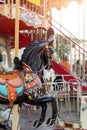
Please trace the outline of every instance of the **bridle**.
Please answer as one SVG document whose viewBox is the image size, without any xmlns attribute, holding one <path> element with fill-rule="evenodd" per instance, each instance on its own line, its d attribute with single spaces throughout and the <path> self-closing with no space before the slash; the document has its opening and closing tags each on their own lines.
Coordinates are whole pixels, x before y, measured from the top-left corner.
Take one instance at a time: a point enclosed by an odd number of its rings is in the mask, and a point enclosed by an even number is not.
<svg viewBox="0 0 87 130">
<path fill-rule="evenodd" d="M 49 49 L 53 49 L 53 47 L 48 45 L 47 45 L 44 47 L 43 48 L 41 52 L 41 61 L 42 59 L 41 69 L 40 69 L 34 72 L 36 73 L 36 74 L 41 72 L 49 66 L 51 65 L 52 58 L 51 60 L 50 56 Z M 47 64 L 44 64 L 44 53 L 45 53 L 48 52 L 47 55 L 47 62 L 48 60 Z"/>
<path fill-rule="evenodd" d="M 48 63 L 52 61 L 52 57 L 51 59 L 50 56 L 49 49 L 53 49 L 53 47 L 48 45 L 46 45 L 42 50 L 41 56 L 42 60 L 42 63 L 44 63 L 44 53 L 47 52 L 47 57 Z"/>
</svg>

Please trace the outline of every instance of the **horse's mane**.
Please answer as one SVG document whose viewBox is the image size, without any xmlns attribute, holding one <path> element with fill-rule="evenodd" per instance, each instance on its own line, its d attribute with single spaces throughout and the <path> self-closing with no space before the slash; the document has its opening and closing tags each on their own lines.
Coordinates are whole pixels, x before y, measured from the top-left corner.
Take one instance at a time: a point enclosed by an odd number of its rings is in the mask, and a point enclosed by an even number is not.
<svg viewBox="0 0 87 130">
<path fill-rule="evenodd" d="M 49 44 L 45 41 L 43 40 L 33 40 L 31 44 L 29 46 L 28 45 L 24 51 L 24 55 L 23 53 L 22 58 L 23 62 L 24 62 L 30 66 L 31 66 L 32 70 L 35 71 L 39 70 L 41 67 L 41 61 L 42 63 L 41 58 L 41 53 L 43 48 L 47 45 Z"/>
</svg>

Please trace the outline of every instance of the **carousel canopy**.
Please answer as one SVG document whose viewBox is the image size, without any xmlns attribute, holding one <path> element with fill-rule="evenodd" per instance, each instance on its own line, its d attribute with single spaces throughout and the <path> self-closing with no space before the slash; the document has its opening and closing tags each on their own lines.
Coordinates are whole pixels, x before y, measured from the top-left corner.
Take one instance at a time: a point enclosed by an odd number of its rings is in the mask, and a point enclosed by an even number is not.
<svg viewBox="0 0 87 130">
<path fill-rule="evenodd" d="M 15 19 L 8 18 L 0 14 L 0 35 L 9 35 L 15 32 Z M 32 26 L 27 25 L 24 21 L 20 20 L 19 23 L 19 30 L 33 30 L 36 29 Z"/>
<path fill-rule="evenodd" d="M 40 24 L 42 23 L 41 18 L 40 20 L 38 16 L 37 13 L 41 13 L 42 11 L 42 17 L 44 14 L 42 10 L 45 8 L 43 6 L 47 6 L 46 7 L 48 11 L 49 10 L 54 7 L 58 8 L 56 9 L 61 9 L 61 7 L 67 7 L 67 6 L 71 1 L 75 1 L 79 4 L 83 3 L 82 2 L 82 0 L 47 0 L 45 1 L 46 0 L 36 0 L 38 1 L 32 0 L 20 0 L 20 7 L 24 4 L 28 5 L 28 7 L 27 8 L 32 12 L 33 7 L 35 7 L 33 11 L 35 10 L 35 13 L 30 13 L 27 11 L 23 11 L 20 16 L 19 24 L 19 32 L 20 32 L 20 30 L 33 30 L 37 29 L 32 25 L 32 21 L 34 25 L 37 25 L 38 22 L 40 27 L 41 26 Z M 10 4 L 0 4 L 0 35 L 7 36 L 11 36 L 12 40 L 11 41 L 11 46 L 14 47 L 14 43 L 15 31 L 15 18 L 12 18 L 8 17 L 8 13 L 7 16 L 3 15 L 4 11 L 8 8 L 6 8 L 8 5 L 10 7 L 10 10 L 12 10 L 12 7 L 14 8 L 14 6 L 10 6 L 9 5 Z M 19 43 L 19 45 L 20 43 L 19 48 L 27 46 L 31 41 L 30 35 L 28 34 L 29 35 L 22 34 L 24 33 L 19 33 Z M 12 5 L 15 5 L 15 0 L 14 0 L 14 4 Z M 46 4 L 44 5 L 44 1 L 46 2 Z M 35 14 L 37 15 L 35 16 L 33 15 Z M 12 11 L 13 13 L 14 11 L 14 10 Z M 29 23 L 29 24 L 26 23 L 30 22 Z M 35 18 L 37 19 L 32 19 Z M 42 28 L 44 29 L 43 26 Z M 24 3 L 21 3 L 22 2 Z M 10 15 L 11 17 L 11 14 Z"/>
<path fill-rule="evenodd" d="M 56 7 L 59 11 L 61 8 L 62 7 L 67 7 L 70 2 L 74 1 L 78 3 L 79 4 L 81 4 L 83 0 L 48 0 L 48 8 L 51 9 L 52 7 Z"/>
<path fill-rule="evenodd" d="M 15 37 L 15 19 L 10 19 L 0 14 L 0 35 L 8 38 L 9 36 L 10 40 L 9 40 L 11 48 L 14 48 L 15 41 L 14 43 L 15 39 L 14 41 Z M 30 38 L 27 36 L 20 33 L 19 36 L 19 48 L 21 48 L 27 46 L 30 42 Z M 36 29 L 32 26 L 29 26 L 25 24 L 21 19 L 19 22 L 20 26 L 19 27 L 20 30 L 33 30 Z"/>
<path fill-rule="evenodd" d="M 15 36 L 15 19 L 9 18 L 5 16 L 0 14 L 0 36 L 10 37 L 9 38 L 11 39 L 10 44 L 12 49 L 13 48 L 15 43 L 14 44 Z M 19 48 L 21 48 L 27 46 L 31 41 L 31 36 L 30 38 L 31 34 L 31 31 L 33 32 L 34 31 L 37 29 L 41 29 L 39 28 L 45 29 L 43 27 L 39 27 L 35 28 L 34 26 L 27 24 L 22 20 L 19 20 Z M 24 29 L 26 31 L 27 29 L 30 33 L 25 33 L 27 32 L 23 33 L 20 32 L 23 32 Z"/>
</svg>

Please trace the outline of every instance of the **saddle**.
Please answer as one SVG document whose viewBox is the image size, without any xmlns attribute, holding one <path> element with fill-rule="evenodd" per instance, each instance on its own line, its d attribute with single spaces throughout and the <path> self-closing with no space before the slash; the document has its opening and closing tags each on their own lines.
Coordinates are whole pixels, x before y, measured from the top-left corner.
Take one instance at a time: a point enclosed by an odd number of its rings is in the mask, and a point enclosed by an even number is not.
<svg viewBox="0 0 87 130">
<path fill-rule="evenodd" d="M 0 96 L 4 98 L 8 98 L 10 102 L 10 108 L 12 106 L 17 97 L 17 95 L 23 92 L 24 87 L 23 83 L 24 85 L 24 78 L 21 72 L 17 70 L 13 70 L 15 71 L 5 72 L 1 72 L 0 75 Z"/>
<path fill-rule="evenodd" d="M 0 75 L 0 84 L 8 84 L 14 87 L 19 87 L 24 81 L 23 80 L 23 76 L 21 72 L 17 70 L 13 70 L 15 71 L 5 72 L 1 72 Z"/>
</svg>

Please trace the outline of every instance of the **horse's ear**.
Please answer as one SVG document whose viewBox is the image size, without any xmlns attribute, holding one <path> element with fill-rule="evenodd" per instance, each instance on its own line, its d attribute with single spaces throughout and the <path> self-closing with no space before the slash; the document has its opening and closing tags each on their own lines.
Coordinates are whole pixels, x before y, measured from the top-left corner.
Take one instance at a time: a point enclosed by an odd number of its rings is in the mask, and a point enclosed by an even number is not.
<svg viewBox="0 0 87 130">
<path fill-rule="evenodd" d="M 21 60 L 17 57 L 14 57 L 14 69 L 16 69 L 21 70 L 22 68 L 21 64 Z"/>
</svg>

